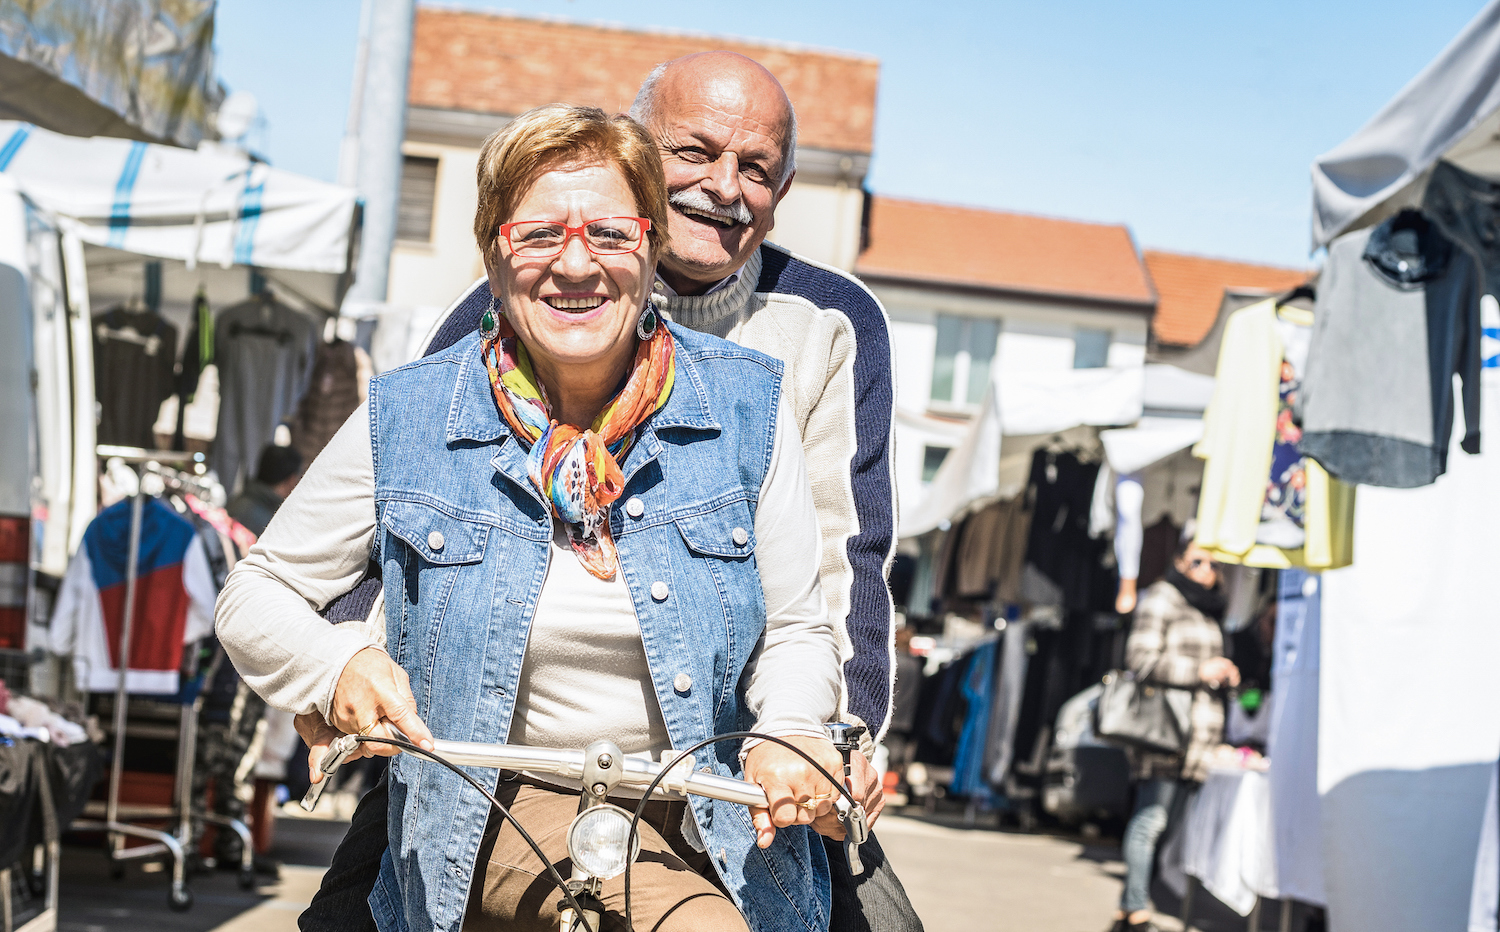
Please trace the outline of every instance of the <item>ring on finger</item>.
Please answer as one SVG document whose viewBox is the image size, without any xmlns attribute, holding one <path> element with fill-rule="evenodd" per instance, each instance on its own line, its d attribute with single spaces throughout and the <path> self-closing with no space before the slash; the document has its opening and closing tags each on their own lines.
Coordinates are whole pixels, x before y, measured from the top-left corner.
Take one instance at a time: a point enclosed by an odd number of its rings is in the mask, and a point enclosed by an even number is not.
<svg viewBox="0 0 1500 932">
<path fill-rule="evenodd" d="M 362 737 L 368 737 L 374 729 L 380 725 L 380 719 L 376 719 L 367 725 L 360 728 L 357 734 Z"/>
</svg>

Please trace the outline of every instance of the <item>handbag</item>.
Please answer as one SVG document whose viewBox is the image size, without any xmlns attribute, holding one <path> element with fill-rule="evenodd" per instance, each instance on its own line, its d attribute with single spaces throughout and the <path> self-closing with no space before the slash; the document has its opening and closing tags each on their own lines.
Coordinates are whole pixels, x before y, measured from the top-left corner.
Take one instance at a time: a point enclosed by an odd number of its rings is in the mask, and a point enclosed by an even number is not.
<svg viewBox="0 0 1500 932">
<path fill-rule="evenodd" d="M 1113 670 L 1103 677 L 1102 690 L 1095 707 L 1095 734 L 1102 739 L 1141 750 L 1178 754 L 1185 753 L 1191 737 L 1192 690 L 1150 682 L 1149 675 L 1139 678 L 1130 670 Z"/>
</svg>

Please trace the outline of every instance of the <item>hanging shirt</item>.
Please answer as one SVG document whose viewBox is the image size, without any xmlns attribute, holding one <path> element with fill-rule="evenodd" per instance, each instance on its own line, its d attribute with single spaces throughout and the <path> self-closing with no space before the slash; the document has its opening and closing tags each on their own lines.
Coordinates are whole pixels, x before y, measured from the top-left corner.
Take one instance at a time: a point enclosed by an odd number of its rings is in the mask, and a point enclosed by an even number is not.
<svg viewBox="0 0 1500 932">
<path fill-rule="evenodd" d="M 174 393 L 177 330 L 159 315 L 151 312 L 129 312 L 122 308 L 115 308 L 93 318 L 93 343 L 96 397 L 101 408 L 96 440 L 102 444 L 115 444 L 151 449 L 156 447 L 152 429 L 163 401 Z"/>
<path fill-rule="evenodd" d="M 226 310 L 216 319 L 214 356 L 219 378 L 220 407 L 212 463 L 222 484 L 231 494 L 238 490 L 243 479 L 253 476 L 261 449 L 272 441 L 277 426 L 289 418 L 306 390 L 317 344 L 317 328 L 311 318 L 264 294 Z"/>
<path fill-rule="evenodd" d="M 1345 566 L 1352 562 L 1354 487 L 1335 480 L 1314 460 L 1304 459 L 1305 501 L 1302 508 L 1304 537 L 1301 547 L 1287 548 L 1259 542 L 1281 402 L 1281 376 L 1286 350 L 1279 327 L 1275 300 L 1266 300 L 1234 312 L 1225 325 L 1213 397 L 1204 417 L 1204 435 L 1192 452 L 1205 462 L 1197 515 L 1196 541 L 1224 562 L 1275 568 L 1298 566 L 1319 570 Z"/>
<path fill-rule="evenodd" d="M 1429 484 L 1445 471 L 1456 406 L 1454 374 L 1462 376 L 1462 404 L 1466 427 L 1461 447 L 1471 454 L 1479 451 L 1481 273 L 1470 253 L 1449 240 L 1420 214 L 1406 212 L 1376 227 L 1344 235 L 1332 243 L 1318 289 L 1317 316 L 1305 391 L 1304 450 L 1337 477 L 1351 483 L 1410 489 Z"/>
<path fill-rule="evenodd" d="M 193 525 L 159 500 L 148 498 L 143 504 L 136 587 L 126 685 L 131 694 L 175 694 L 180 688 L 179 672 L 183 645 L 212 634 L 216 589 L 206 551 Z M 120 638 L 123 629 L 132 502 L 129 498 L 104 510 L 90 523 L 62 581 L 50 626 L 50 648 L 54 653 L 72 656 L 78 688 L 92 692 L 112 692 L 117 688 Z"/>
</svg>

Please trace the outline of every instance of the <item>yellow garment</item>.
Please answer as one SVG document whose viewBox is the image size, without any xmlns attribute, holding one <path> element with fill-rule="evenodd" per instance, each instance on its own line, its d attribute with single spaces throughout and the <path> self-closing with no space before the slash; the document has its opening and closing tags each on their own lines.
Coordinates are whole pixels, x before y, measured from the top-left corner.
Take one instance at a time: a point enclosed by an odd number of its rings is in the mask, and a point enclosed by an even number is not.
<svg viewBox="0 0 1500 932">
<path fill-rule="evenodd" d="M 1311 458 L 1305 460 L 1307 485 L 1304 547 L 1291 550 L 1255 543 L 1269 477 L 1279 404 L 1280 371 L 1284 350 L 1276 325 L 1276 301 L 1266 300 L 1233 313 L 1225 325 L 1212 400 L 1204 416 L 1204 436 L 1192 449 L 1196 457 L 1206 460 L 1197 515 L 1196 542 L 1221 561 L 1270 568 L 1304 567 L 1315 572 L 1351 564 L 1355 488 L 1336 480 Z M 1307 314 L 1294 308 L 1284 308 L 1282 314 Z"/>
</svg>

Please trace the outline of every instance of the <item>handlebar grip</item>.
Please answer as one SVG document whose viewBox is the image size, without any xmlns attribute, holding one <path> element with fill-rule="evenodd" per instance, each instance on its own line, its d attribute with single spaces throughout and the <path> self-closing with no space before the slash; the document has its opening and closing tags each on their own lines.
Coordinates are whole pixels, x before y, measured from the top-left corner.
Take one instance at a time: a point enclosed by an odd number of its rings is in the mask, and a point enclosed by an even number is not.
<svg viewBox="0 0 1500 932">
<path fill-rule="evenodd" d="M 330 783 L 329 775 L 325 775 L 323 780 L 311 785 L 299 804 L 306 812 L 313 812 L 322 794 Z"/>
</svg>

